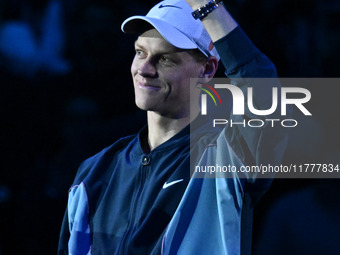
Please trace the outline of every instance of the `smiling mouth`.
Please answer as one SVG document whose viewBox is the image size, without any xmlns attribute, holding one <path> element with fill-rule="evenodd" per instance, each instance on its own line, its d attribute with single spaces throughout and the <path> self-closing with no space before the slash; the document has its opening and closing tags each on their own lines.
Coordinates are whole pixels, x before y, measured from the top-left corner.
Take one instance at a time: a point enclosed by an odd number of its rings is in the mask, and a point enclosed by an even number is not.
<svg viewBox="0 0 340 255">
<path fill-rule="evenodd" d="M 142 89 L 158 90 L 162 87 L 155 85 L 146 83 L 138 82 L 137 81 L 137 86 Z"/>
</svg>

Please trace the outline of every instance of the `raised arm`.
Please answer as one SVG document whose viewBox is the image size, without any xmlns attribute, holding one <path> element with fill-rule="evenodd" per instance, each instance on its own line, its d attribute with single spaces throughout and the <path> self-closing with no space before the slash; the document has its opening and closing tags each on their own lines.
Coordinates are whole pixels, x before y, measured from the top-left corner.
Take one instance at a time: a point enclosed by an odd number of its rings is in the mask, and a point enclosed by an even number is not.
<svg viewBox="0 0 340 255">
<path fill-rule="evenodd" d="M 227 76 L 242 90 L 244 95 L 247 95 L 247 88 L 252 87 L 254 92 L 253 101 L 256 109 L 263 110 L 269 109 L 272 104 L 272 91 L 273 87 L 280 88 L 280 84 L 275 67 L 269 58 L 258 49 L 255 46 L 242 30 L 231 16 L 223 5 L 220 5 L 201 20 L 206 29 L 211 37 L 225 67 Z M 236 125 L 231 128 L 226 128 L 225 136 L 242 161 L 246 164 L 253 165 L 258 165 L 268 163 L 275 165 L 281 161 L 284 151 L 286 143 L 288 130 L 280 127 L 271 127 L 270 123 L 264 122 L 266 124 L 261 128 L 256 128 L 248 126 Z M 239 123 L 253 119 L 259 119 L 264 120 L 268 118 L 279 119 L 279 111 L 267 116 L 258 116 L 249 111 L 246 106 L 244 115 L 231 115 L 229 119 Z M 194 11 L 207 4 L 210 0 L 186 0 Z"/>
<path fill-rule="evenodd" d="M 231 16 L 224 6 L 223 4 L 219 6 L 202 20 L 203 24 L 210 36 L 213 42 L 215 42 L 227 35 L 237 27 L 238 25 L 234 19 Z M 208 0 L 185 0 L 191 6 L 194 11 L 201 7 L 210 2 Z"/>
</svg>

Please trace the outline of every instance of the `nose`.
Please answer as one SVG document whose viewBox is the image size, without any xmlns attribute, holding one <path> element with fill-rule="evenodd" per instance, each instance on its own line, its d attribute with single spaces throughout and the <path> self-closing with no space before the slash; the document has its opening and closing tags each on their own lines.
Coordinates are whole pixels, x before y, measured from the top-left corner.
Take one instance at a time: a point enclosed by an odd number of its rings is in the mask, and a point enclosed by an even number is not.
<svg viewBox="0 0 340 255">
<path fill-rule="evenodd" d="M 138 74 L 139 74 L 145 77 L 153 77 L 155 76 L 157 71 L 155 66 L 150 59 L 145 59 L 144 61 L 140 62 L 138 67 L 137 70 Z"/>
</svg>

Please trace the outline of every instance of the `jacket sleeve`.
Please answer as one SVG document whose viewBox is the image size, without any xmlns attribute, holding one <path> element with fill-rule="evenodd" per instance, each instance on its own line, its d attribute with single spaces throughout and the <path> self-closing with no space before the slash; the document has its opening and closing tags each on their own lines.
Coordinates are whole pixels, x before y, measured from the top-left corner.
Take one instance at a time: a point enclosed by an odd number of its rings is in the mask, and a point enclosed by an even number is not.
<svg viewBox="0 0 340 255">
<path fill-rule="evenodd" d="M 230 78 L 261 78 L 277 77 L 276 69 L 274 65 L 269 58 L 265 55 L 258 49 L 254 45 L 244 32 L 241 27 L 238 27 L 235 29 L 226 36 L 215 42 L 214 44 L 220 56 L 222 62 L 226 70 L 226 75 Z"/>
<path fill-rule="evenodd" d="M 68 253 L 68 241 L 70 236 L 68 224 L 68 220 L 67 209 L 66 209 L 62 223 L 61 229 L 60 232 L 58 247 L 58 255 L 67 255 Z"/>
<path fill-rule="evenodd" d="M 277 88 L 279 99 L 281 86 L 277 75 L 276 68 L 269 58 L 260 51 L 254 45 L 240 27 L 238 27 L 223 38 L 214 43 L 223 64 L 226 69 L 226 74 L 233 84 L 241 89 L 246 99 L 248 86 L 253 88 L 253 104 L 256 109 L 263 110 L 271 108 L 273 95 L 273 87 Z M 265 164 L 277 165 L 281 162 L 287 142 L 289 129 L 281 126 L 280 122 L 276 122 L 273 128 L 273 123 L 265 119 L 281 119 L 279 104 L 276 111 L 270 115 L 266 116 L 258 116 L 250 112 L 245 101 L 245 111 L 244 115 L 230 115 L 230 119 L 239 123 L 245 121 L 246 125 L 236 125 L 232 127 L 229 126 L 224 129 L 224 134 L 229 143 L 245 165 L 254 166 Z M 251 185 L 251 189 L 265 191 L 269 186 L 271 182 L 262 180 L 255 182 L 260 185 Z M 259 119 L 263 121 L 264 125 L 259 128 L 250 127 L 247 122 L 252 119 Z M 253 174 L 248 176 L 248 183 L 254 183 L 259 174 Z M 288 109 L 287 115 L 291 115 L 291 109 Z M 272 175 L 262 176 L 271 179 Z"/>
</svg>

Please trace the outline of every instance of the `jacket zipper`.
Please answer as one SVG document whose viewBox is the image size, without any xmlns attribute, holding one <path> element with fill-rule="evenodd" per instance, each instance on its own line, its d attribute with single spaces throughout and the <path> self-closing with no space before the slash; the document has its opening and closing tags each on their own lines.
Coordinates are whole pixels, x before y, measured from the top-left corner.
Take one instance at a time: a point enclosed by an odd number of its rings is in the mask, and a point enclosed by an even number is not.
<svg viewBox="0 0 340 255">
<path fill-rule="evenodd" d="M 129 213 L 129 216 L 127 229 L 122 238 L 122 240 L 121 244 L 119 248 L 119 253 L 117 254 L 123 255 L 127 254 L 129 239 L 130 239 L 134 229 L 135 229 L 136 223 L 136 214 L 137 208 L 140 203 L 141 190 L 142 192 L 144 185 L 144 184 L 146 177 L 146 167 L 142 166 L 140 170 L 138 186 L 134 195 L 134 197 L 132 200 L 132 206 Z"/>
</svg>

